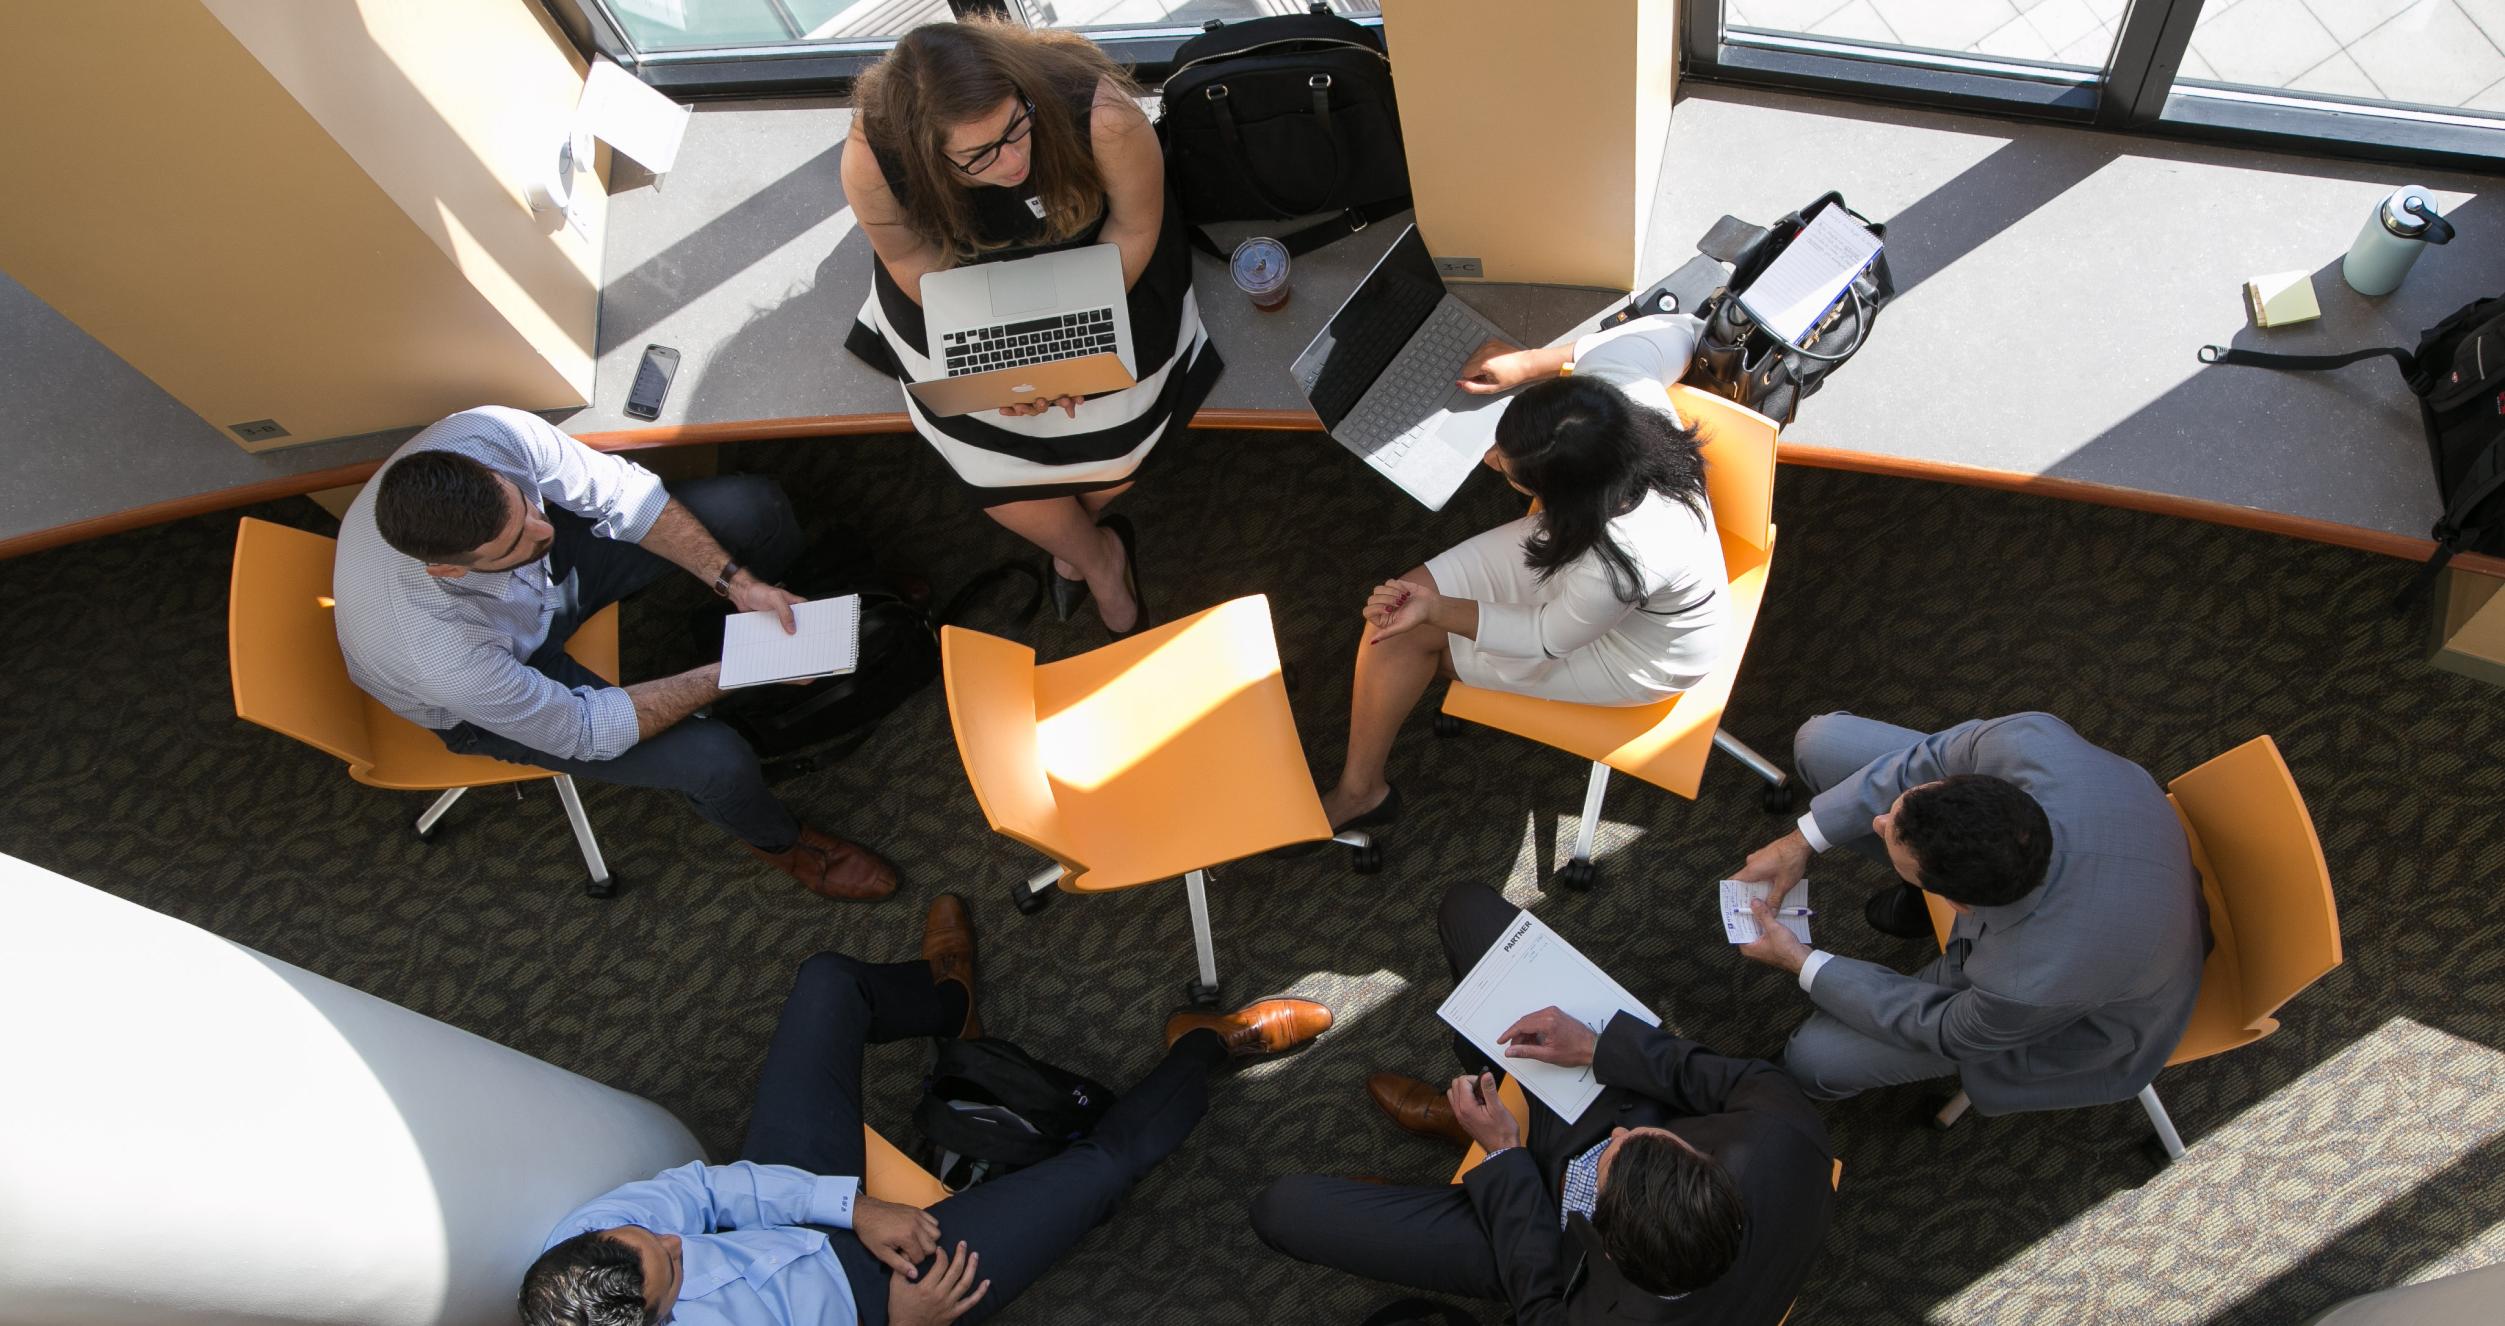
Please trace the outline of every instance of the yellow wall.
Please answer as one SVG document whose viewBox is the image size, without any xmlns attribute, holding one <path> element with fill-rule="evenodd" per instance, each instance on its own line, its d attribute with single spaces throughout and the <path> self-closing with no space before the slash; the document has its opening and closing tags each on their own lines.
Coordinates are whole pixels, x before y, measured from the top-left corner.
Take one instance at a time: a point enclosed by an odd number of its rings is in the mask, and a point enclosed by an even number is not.
<svg viewBox="0 0 2505 1326">
<path fill-rule="evenodd" d="M 1487 280 L 1632 287 L 1668 126 L 1676 52 L 1674 0 L 1554 0 L 1534 6 L 1511 0 L 1385 0 L 1382 6 L 1400 102 L 1402 127 L 1419 224 L 1434 254 L 1481 258 Z"/>
<path fill-rule="evenodd" d="M 579 405 L 589 396 L 597 300 L 597 244 L 530 210 L 518 187 L 520 143 L 561 136 L 581 75 L 524 0 L 82 0 L 14 10 L 0 63 L 0 172 L 13 197 L 0 210 L 0 267 L 217 427 L 273 417 L 291 432 L 277 446 L 421 423 L 485 400 L 538 409 Z"/>
</svg>

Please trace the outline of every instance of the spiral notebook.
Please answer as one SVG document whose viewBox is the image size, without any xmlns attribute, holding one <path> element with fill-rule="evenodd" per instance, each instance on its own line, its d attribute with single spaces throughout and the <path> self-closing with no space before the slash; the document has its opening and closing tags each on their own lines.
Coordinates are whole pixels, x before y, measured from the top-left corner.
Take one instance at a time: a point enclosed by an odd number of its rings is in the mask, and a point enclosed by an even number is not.
<svg viewBox="0 0 2505 1326">
<path fill-rule="evenodd" d="M 793 607 L 797 631 L 786 635 L 775 612 L 734 613 L 725 623 L 720 685 L 726 689 L 852 673 L 858 662 L 860 596 L 847 596 L 802 602 Z"/>
</svg>

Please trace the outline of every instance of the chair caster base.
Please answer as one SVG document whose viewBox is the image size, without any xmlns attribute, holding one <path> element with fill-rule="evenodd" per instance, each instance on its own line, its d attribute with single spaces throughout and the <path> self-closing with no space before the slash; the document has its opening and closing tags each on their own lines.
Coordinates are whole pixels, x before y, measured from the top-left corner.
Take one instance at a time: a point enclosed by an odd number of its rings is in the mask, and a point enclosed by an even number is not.
<svg viewBox="0 0 2505 1326">
<path fill-rule="evenodd" d="M 1449 714 L 1438 712 L 1432 718 L 1432 730 L 1437 737 L 1448 738 L 1460 735 L 1464 728 L 1461 720 Z"/>
<path fill-rule="evenodd" d="M 1591 860 L 1577 858 L 1569 860 L 1558 872 L 1557 879 L 1565 887 L 1580 892 L 1590 890 L 1597 881 L 1597 867 Z"/>
<path fill-rule="evenodd" d="M 1382 850 L 1378 844 L 1369 843 L 1351 848 L 1351 868 L 1354 873 L 1371 875 L 1380 871 L 1383 864 Z"/>
<path fill-rule="evenodd" d="M 1185 995 L 1191 1005 L 1202 1010 L 1214 1011 L 1220 1009 L 1219 986 L 1193 978 L 1185 984 Z"/>
<path fill-rule="evenodd" d="M 615 897 L 619 886 L 617 878 L 613 873 L 587 882 L 585 889 L 586 896 L 596 899 L 609 899 Z"/>
<path fill-rule="evenodd" d="M 1013 902 L 1019 914 L 1031 916 L 1040 912 L 1050 905 L 1059 890 L 1055 887 L 1037 889 L 1030 887 L 1028 882 L 1021 880 L 1013 888 Z"/>
<path fill-rule="evenodd" d="M 1797 783 L 1789 778 L 1780 783 L 1767 785 L 1761 794 L 1761 806 L 1768 814 L 1781 815 L 1792 813 L 1799 802 Z"/>
</svg>

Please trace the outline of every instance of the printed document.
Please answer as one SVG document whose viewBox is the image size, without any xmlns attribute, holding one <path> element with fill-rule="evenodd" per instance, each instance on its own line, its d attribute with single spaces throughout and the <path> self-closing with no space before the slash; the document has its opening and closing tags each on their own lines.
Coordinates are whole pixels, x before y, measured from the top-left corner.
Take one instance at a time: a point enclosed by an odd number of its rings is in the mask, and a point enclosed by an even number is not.
<svg viewBox="0 0 2505 1326">
<path fill-rule="evenodd" d="M 811 601 L 794 605 L 797 632 L 786 635 L 775 612 L 736 613 L 726 620 L 720 684 L 724 689 L 850 673 L 857 664 L 860 600 L 857 594 Z"/>
<path fill-rule="evenodd" d="M 1738 298 L 1744 307 L 1771 333 L 1794 346 L 1813 328 L 1851 282 L 1880 253 L 1882 241 L 1852 219 L 1839 205 L 1828 204 L 1810 222 Z"/>
<path fill-rule="evenodd" d="M 1720 882 L 1720 905 L 1727 938 L 1734 945 L 1752 943 L 1761 936 L 1761 928 L 1750 906 L 1752 900 L 1763 896 L 1764 886 L 1726 879 Z M 1792 887 L 1775 906 L 1780 910 L 1806 913 L 1808 909 L 1808 881 L 1804 879 Z M 1812 943 L 1807 914 L 1778 915 L 1777 921 L 1805 945 Z"/>
<path fill-rule="evenodd" d="M 1496 1038 L 1522 1017 L 1553 1005 L 1600 1033 L 1617 1012 L 1625 1011 L 1656 1027 L 1661 1019 L 1533 914 L 1525 911 L 1506 929 L 1438 1009 L 1439 1016 L 1521 1082 L 1524 1089 L 1569 1123 L 1578 1119 L 1602 1090 L 1590 1066 L 1571 1069 L 1526 1058 L 1509 1058 Z"/>
</svg>

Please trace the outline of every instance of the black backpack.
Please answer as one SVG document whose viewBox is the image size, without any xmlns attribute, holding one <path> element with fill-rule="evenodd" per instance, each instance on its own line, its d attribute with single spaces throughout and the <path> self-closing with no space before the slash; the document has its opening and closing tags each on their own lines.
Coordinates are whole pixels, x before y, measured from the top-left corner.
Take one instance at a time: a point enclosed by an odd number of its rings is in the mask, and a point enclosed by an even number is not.
<svg viewBox="0 0 2505 1326">
<path fill-rule="evenodd" d="M 1109 1088 L 1086 1076 L 1042 1062 L 1008 1041 L 988 1037 L 976 1040 L 941 1039 L 912 1117 L 928 1145 L 922 1162 L 952 1191 L 1040 1162 L 1090 1133 L 1117 1098 Z"/>
<path fill-rule="evenodd" d="M 1378 33 L 1315 5 L 1311 14 L 1265 17 L 1229 24 L 1214 22 L 1179 48 L 1163 90 L 1158 128 L 1170 184 L 1187 221 L 1280 220 L 1332 212 L 1337 218 L 1279 237 L 1291 254 L 1301 254 L 1410 207 L 1410 190 L 1389 61 Z M 1195 224 L 1191 241 L 1205 252 L 1228 256 Z"/>
<path fill-rule="evenodd" d="M 2418 398 L 2443 511 L 2431 532 L 2437 548 L 2408 588 L 2394 602 L 2395 613 L 2408 610 L 2455 552 L 2505 553 L 2505 294 L 2469 303 L 2423 333 L 2414 352 L 2390 345 L 2328 355 L 2288 355 L 2205 345 L 2197 354 L 2203 363 L 2304 371 L 2334 368 L 2387 355 L 2399 366 L 2409 391 Z"/>
<path fill-rule="evenodd" d="M 930 684 L 940 672 L 937 626 L 952 620 L 977 594 L 1006 578 L 1024 577 L 1034 582 L 1019 620 L 1032 615 L 1041 597 L 1041 577 L 1032 566 L 1011 562 L 987 570 L 959 590 L 937 614 L 879 571 L 872 553 L 858 539 L 838 531 L 810 545 L 783 576 L 782 584 L 810 600 L 858 593 L 861 599 L 859 652 L 855 671 L 799 685 L 767 685 L 734 690 L 712 705 L 711 714 L 740 732 L 763 759 L 775 763 L 768 776 L 778 778 L 812 771 L 821 759 L 839 759 L 867 741 L 880 721 Z M 707 604 L 707 626 L 698 633 L 699 646 L 718 658 L 726 604 Z M 796 760 L 786 758 L 814 751 L 815 758 Z"/>
</svg>

